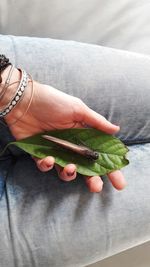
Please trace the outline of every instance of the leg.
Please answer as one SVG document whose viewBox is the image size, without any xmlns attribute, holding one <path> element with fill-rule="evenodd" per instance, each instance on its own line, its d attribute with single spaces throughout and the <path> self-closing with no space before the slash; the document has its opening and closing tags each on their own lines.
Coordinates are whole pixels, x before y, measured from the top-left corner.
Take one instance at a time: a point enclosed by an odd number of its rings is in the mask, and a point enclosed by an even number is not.
<svg viewBox="0 0 150 267">
<path fill-rule="evenodd" d="M 108 48 L 69 41 L 20 37 L 14 38 L 5 37 L 1 42 L 0 47 L 2 51 L 10 56 L 16 65 L 24 67 L 32 74 L 35 79 L 53 86 L 72 95 L 79 97 L 88 105 L 93 109 L 103 115 L 112 122 L 121 125 L 121 130 L 118 136 L 128 144 L 150 142 L 150 122 L 147 117 L 150 112 L 149 98 L 150 100 L 150 81 L 149 77 L 150 71 L 150 60 L 149 56 Z"/>
<path fill-rule="evenodd" d="M 149 144 L 131 146 L 129 157 L 131 164 L 123 170 L 129 186 L 121 193 L 112 188 L 108 180 L 104 176 L 104 191 L 100 194 L 91 194 L 86 188 L 81 176 L 70 183 L 65 183 L 59 180 L 54 170 L 47 173 L 41 173 L 29 156 L 22 152 L 19 157 L 15 150 L 10 154 L 14 161 L 10 168 L 0 204 L 1 215 L 0 228 L 1 243 L 0 248 L 3 266 L 19 266 L 25 265 L 48 266 L 84 266 L 146 241 L 150 240 L 150 225 L 149 221 L 150 209 L 148 204 L 150 200 L 150 184 L 147 178 L 150 171 L 149 163 L 150 151 Z M 149 75 L 150 61 L 148 57 L 96 46 L 45 39 L 27 38 L 18 37 L 10 39 L 5 37 L 1 37 L 1 51 L 11 57 L 17 65 L 25 68 L 33 74 L 34 78 L 74 95 L 82 98 L 88 105 L 108 118 L 113 122 L 120 124 L 122 129 L 120 133 L 121 138 L 133 144 L 138 141 L 145 142 L 150 139 L 148 118 L 149 106 L 148 96 L 149 90 Z M 10 257 L 5 256 L 8 249 Z M 144 87 L 145 93 L 143 97 L 142 91 Z M 43 67 L 39 69 L 41 62 Z M 11 48 L 15 48 L 16 53 Z"/>
</svg>

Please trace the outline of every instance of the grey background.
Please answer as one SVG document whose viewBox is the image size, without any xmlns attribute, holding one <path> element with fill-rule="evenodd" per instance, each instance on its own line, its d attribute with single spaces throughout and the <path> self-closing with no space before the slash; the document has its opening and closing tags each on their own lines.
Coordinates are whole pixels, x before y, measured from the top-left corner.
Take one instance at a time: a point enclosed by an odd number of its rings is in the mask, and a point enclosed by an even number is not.
<svg viewBox="0 0 150 267">
<path fill-rule="evenodd" d="M 28 0 L 24 1 L 14 0 L 0 0 L 0 32 L 4 34 L 25 35 L 31 36 L 48 37 L 62 39 L 67 39 L 99 44 L 112 47 L 145 53 L 150 53 L 150 33 L 149 20 L 150 0 L 90 0 L 46 0 Z"/>
<path fill-rule="evenodd" d="M 23 35 L 45 37 L 74 40 L 92 43 L 148 54 L 150 53 L 150 20 L 149 16 L 150 8 L 150 0 L 117 0 L 113 1 L 95 0 L 90 1 L 82 0 L 71 1 L 65 0 L 51 0 L 49 1 L 33 0 L 28 1 L 2 0 L 0 2 L 0 33 L 5 34 Z M 149 242 L 143 245 L 102 261 L 92 266 L 99 267 L 97 266 L 106 267 L 113 266 L 118 267 L 131 266 L 148 267 L 150 262 L 149 251 Z"/>
</svg>

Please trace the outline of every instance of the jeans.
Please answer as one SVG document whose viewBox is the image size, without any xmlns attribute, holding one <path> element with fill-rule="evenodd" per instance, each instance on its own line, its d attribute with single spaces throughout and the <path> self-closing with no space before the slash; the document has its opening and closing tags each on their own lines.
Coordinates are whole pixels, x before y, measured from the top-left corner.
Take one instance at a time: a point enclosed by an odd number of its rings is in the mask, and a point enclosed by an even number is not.
<svg viewBox="0 0 150 267">
<path fill-rule="evenodd" d="M 16 66 L 24 68 L 33 75 L 34 79 L 50 85 L 71 95 L 79 97 L 91 108 L 104 116 L 113 123 L 120 125 L 121 129 L 117 136 L 129 146 L 129 156 L 130 164 L 122 170 L 128 184 L 126 188 L 120 192 L 113 188 L 107 176 L 103 176 L 104 187 L 102 193 L 90 193 L 87 188 L 81 175 L 71 182 L 62 182 L 54 169 L 46 173 L 40 172 L 29 155 L 18 148 L 10 147 L 0 159 L 0 210 L 1 214 L 0 225 L 0 267 L 6 266 L 11 267 L 33 266 L 40 267 L 78 267 L 87 265 L 105 258 L 124 250 L 150 240 L 150 186 L 149 179 L 150 167 L 149 163 L 150 155 L 150 122 L 149 118 L 150 110 L 149 102 L 150 98 L 150 56 L 99 46 L 70 41 L 63 41 L 45 38 L 17 37 L 0 35 L 0 51 L 9 57 Z M 0 146 L 1 150 L 10 141 L 14 139 L 9 130 L 0 124 Z"/>
</svg>

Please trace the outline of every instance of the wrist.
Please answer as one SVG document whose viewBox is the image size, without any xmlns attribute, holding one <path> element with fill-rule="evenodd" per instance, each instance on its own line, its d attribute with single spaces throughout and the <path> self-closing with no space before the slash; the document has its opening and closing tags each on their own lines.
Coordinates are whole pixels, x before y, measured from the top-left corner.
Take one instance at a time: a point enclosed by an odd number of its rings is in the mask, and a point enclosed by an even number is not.
<svg viewBox="0 0 150 267">
<path fill-rule="evenodd" d="M 9 126 L 13 125 L 16 120 L 23 114 L 30 101 L 29 96 L 30 98 L 30 84 L 31 79 L 27 81 L 26 75 L 26 72 L 20 71 L 18 69 L 14 69 L 13 74 L 10 81 L 9 82 L 9 86 L 6 90 L 4 96 L 2 97 L 2 101 L 0 101 L 0 110 L 6 110 L 11 106 L 12 108 L 12 104 L 11 103 L 15 102 L 16 97 L 17 95 L 18 101 L 20 97 L 20 99 L 8 113 L 9 114 L 4 115 L 4 119 L 5 121 L 8 125 Z M 1 88 L 2 91 L 2 86 L 4 86 L 10 71 L 10 68 L 7 68 L 3 74 L 3 82 Z M 23 88 L 24 86 L 24 93 L 22 93 Z M 26 84 L 25 79 L 27 82 L 27 86 Z M 29 87 L 29 88 L 25 88 L 28 87 Z"/>
<path fill-rule="evenodd" d="M 20 121 L 21 122 L 23 117 L 28 113 L 31 103 L 33 99 L 34 89 L 33 84 L 33 80 L 31 75 L 26 73 L 25 71 L 20 70 L 21 74 L 21 79 L 20 79 L 17 87 L 13 96 L 13 97 L 10 102 L 5 108 L 6 112 L 8 112 L 4 117 L 5 121 L 9 127 L 13 126 L 15 124 Z"/>
</svg>

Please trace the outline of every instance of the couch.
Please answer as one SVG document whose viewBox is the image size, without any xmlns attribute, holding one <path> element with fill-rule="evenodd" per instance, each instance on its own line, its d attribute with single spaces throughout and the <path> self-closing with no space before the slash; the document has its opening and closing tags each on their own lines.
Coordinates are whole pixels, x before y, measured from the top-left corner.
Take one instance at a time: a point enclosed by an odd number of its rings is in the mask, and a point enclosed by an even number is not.
<svg viewBox="0 0 150 267">
<path fill-rule="evenodd" d="M 52 176 L 47 186 L 47 174 L 42 174 L 37 170 L 29 156 L 19 150 L 11 149 L 11 156 L 6 154 L 1 160 L 1 177 L 6 176 L 6 180 L 1 179 L 2 189 L 0 206 L 2 215 L 5 219 L 0 221 L 0 232 L 2 243 L 0 247 L 0 266 L 33 266 L 76 267 L 88 265 L 150 240 L 150 185 L 148 181 L 150 169 L 149 165 L 150 153 L 150 130 L 149 114 L 150 82 L 149 78 L 150 68 L 149 29 L 148 25 L 149 21 L 148 11 L 149 3 L 145 1 L 112 1 L 107 2 L 95 0 L 91 2 L 82 0 L 75 1 L 31 1 L 9 2 L 5 0 L 0 2 L 0 51 L 7 54 L 16 65 L 26 67 L 38 81 L 46 83 L 66 92 L 82 98 L 89 106 L 108 118 L 108 119 L 121 125 L 121 130 L 118 135 L 129 147 L 129 166 L 123 169 L 128 185 L 124 191 L 118 191 L 112 188 L 105 176 L 103 193 L 97 194 L 92 194 L 87 191 L 81 177 L 69 184 L 62 183 L 57 179 L 55 171 L 52 171 Z M 45 61 L 50 71 L 38 72 L 39 58 L 35 66 L 36 54 L 43 51 Z M 101 105 L 91 92 L 89 99 L 86 90 L 90 90 L 91 84 L 93 92 L 104 92 L 108 97 L 100 101 Z M 1 134 L 4 144 L 13 138 L 10 133 L 6 133 L 1 125 Z M 35 223 L 40 221 L 43 228 L 37 229 Z M 35 172 L 37 180 L 28 180 L 27 177 L 32 177 Z M 59 56 L 52 57 L 56 52 L 62 54 L 61 62 Z M 78 60 L 79 56 L 81 64 L 77 74 Z M 64 62 L 67 67 L 56 69 Z M 88 72 L 90 65 L 92 66 L 89 78 Z M 39 213 L 38 209 L 39 206 L 44 208 Z M 22 58 L 22 50 L 27 56 Z M 83 93 L 78 89 L 83 85 Z M 37 37 L 48 37 L 52 39 L 42 38 L 32 38 Z M 122 108 L 118 104 L 121 98 Z M 82 70 L 87 80 L 82 77 Z M 95 65 L 98 73 L 95 74 Z M 33 36 L 29 38 L 20 36 Z M 109 93 L 115 97 L 110 98 Z M 79 82 L 76 78 L 80 75 Z M 129 106 L 126 110 L 126 102 Z M 43 234 L 43 240 L 39 239 Z M 112 104 L 108 110 L 109 103 Z M 9 258 L 6 252 L 9 251 Z"/>
</svg>

